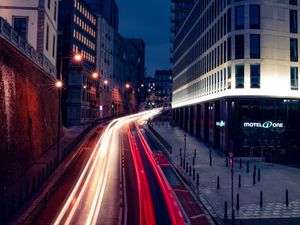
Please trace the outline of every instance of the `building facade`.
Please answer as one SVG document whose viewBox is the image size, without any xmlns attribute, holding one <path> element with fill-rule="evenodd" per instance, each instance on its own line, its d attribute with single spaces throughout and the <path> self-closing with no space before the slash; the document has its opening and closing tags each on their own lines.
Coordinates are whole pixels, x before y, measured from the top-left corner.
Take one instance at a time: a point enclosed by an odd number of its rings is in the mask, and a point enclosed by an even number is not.
<svg viewBox="0 0 300 225">
<path fill-rule="evenodd" d="M 0 1 L 0 14 L 19 34 L 22 38 L 26 41 L 39 53 L 45 56 L 49 61 L 44 63 L 51 63 L 54 67 L 56 64 L 57 32 L 58 6 L 58 0 L 32 0 L 24 1 L 13 0 L 9 1 Z"/>
<path fill-rule="evenodd" d="M 155 89 L 156 87 L 155 91 L 157 100 L 156 101 L 156 106 L 159 107 L 169 107 L 171 106 L 172 98 L 172 71 L 170 70 L 156 70 L 155 75 L 155 84 L 156 82 Z"/>
<path fill-rule="evenodd" d="M 88 5 L 83 0 L 65 0 L 59 2 L 59 19 L 58 64 L 62 63 L 62 70 L 63 80 L 66 87 L 63 93 L 63 109 L 62 113 L 65 126 L 66 125 L 73 125 L 84 124 L 95 120 L 100 117 L 99 94 L 99 75 L 96 79 L 93 75 L 96 71 L 96 46 L 97 42 L 96 37 L 97 23 L 97 19 Z M 80 61 L 75 62 L 73 58 L 78 53 L 83 57 Z"/>
<path fill-rule="evenodd" d="M 174 38 L 173 87 L 173 96 L 174 120 L 180 126 L 211 145 L 226 153 L 230 150 L 230 144 L 232 140 L 234 154 L 241 156 L 264 156 L 268 160 L 288 162 L 299 161 L 299 135 L 300 131 L 299 108 L 298 50 L 299 32 L 299 2 L 293 0 L 273 1 L 249 1 L 204 0 L 196 2 L 191 12 Z"/>
</svg>

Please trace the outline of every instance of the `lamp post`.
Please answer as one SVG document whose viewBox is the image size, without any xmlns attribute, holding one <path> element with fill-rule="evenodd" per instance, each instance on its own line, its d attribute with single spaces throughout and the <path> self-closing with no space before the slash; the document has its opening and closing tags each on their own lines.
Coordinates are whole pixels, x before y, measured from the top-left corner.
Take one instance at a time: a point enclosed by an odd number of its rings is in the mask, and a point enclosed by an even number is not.
<svg viewBox="0 0 300 225">
<path fill-rule="evenodd" d="M 58 105 L 59 103 L 58 112 L 58 119 L 57 136 L 57 166 L 59 161 L 60 147 L 60 133 L 61 115 L 61 99 L 63 83 L 62 80 L 62 71 L 63 59 L 73 58 L 73 61 L 77 62 L 81 62 L 82 60 L 82 55 L 78 53 L 77 52 L 74 56 L 70 57 L 61 57 L 60 62 L 60 71 L 59 78 L 56 82 L 55 85 L 58 91 L 58 99 L 59 97 Z"/>
<path fill-rule="evenodd" d="M 130 85 L 131 84 L 127 83 L 126 82 L 125 87 L 127 90 L 126 92 L 127 100 L 126 112 L 128 115 L 129 111 L 129 95 L 128 90 L 130 89 Z"/>
<path fill-rule="evenodd" d="M 58 91 L 58 117 L 57 138 L 57 167 L 59 162 L 60 146 L 60 131 L 61 115 L 61 90 L 63 85 L 61 79 L 61 78 L 60 76 L 60 80 L 57 80 L 55 86 L 56 84 L 56 87 Z"/>
</svg>

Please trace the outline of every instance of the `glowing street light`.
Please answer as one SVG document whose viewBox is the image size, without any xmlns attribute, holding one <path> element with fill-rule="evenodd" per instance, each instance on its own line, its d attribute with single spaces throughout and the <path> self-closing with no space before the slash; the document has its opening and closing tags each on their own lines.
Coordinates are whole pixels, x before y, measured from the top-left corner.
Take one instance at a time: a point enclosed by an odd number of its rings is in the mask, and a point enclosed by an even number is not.
<svg viewBox="0 0 300 225">
<path fill-rule="evenodd" d="M 130 88 L 130 84 L 128 83 L 124 86 L 128 89 Z"/>
<path fill-rule="evenodd" d="M 97 72 L 93 72 L 92 75 L 93 78 L 96 79 L 100 76 L 99 75 Z"/>
<path fill-rule="evenodd" d="M 62 81 L 59 80 L 55 82 L 57 83 L 55 84 L 58 89 L 62 88 L 63 84 L 62 85 Z"/>
<path fill-rule="evenodd" d="M 108 85 L 109 81 L 108 83 L 108 80 L 104 80 L 104 84 L 107 85 Z"/>
<path fill-rule="evenodd" d="M 81 62 L 83 59 L 82 55 L 80 53 L 76 53 L 74 56 L 74 61 L 77 62 Z"/>
</svg>

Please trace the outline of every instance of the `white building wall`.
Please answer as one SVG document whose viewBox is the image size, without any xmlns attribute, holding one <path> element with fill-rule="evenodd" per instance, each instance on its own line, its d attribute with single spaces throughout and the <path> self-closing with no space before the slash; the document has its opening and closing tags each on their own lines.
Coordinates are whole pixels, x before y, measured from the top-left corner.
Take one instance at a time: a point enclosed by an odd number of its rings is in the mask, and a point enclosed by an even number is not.
<svg viewBox="0 0 300 225">
<path fill-rule="evenodd" d="M 45 55 L 53 65 L 56 65 L 56 57 L 57 35 L 58 0 L 50 0 L 50 9 L 48 9 L 48 0 L 44 0 L 43 5 L 39 5 L 39 0 L 28 0 L 24 1 L 16 0 L 0 0 L 0 16 L 4 18 L 12 26 L 14 26 L 13 21 L 13 17 L 27 17 L 28 21 L 27 28 L 28 26 L 27 39 L 28 43 L 36 50 L 40 53 Z M 44 16 L 43 37 L 43 49 L 41 52 L 38 45 L 38 33 L 40 32 L 39 21 L 40 18 L 38 12 L 40 6 L 40 10 Z M 49 47 L 46 51 L 46 31 L 47 23 L 49 26 Z M 55 51 L 53 57 L 53 37 L 55 37 L 55 45 L 54 47 Z M 55 2 L 57 6 L 56 11 L 56 21 L 54 20 Z"/>
<path fill-rule="evenodd" d="M 299 62 L 290 62 L 290 38 L 298 38 L 298 56 L 300 61 L 299 53 L 300 43 L 299 35 L 300 29 L 300 23 L 299 19 L 300 13 L 300 6 L 290 5 L 288 0 L 274 1 L 267 0 L 259 1 L 248 1 L 232 2 L 231 6 L 232 14 L 232 31 L 214 45 L 217 45 L 229 37 L 232 37 L 232 59 L 204 75 L 196 77 L 196 79 L 184 85 L 173 91 L 173 107 L 179 107 L 228 96 L 260 96 L 286 98 L 300 98 L 300 84 L 298 78 L 298 90 L 291 90 L 290 77 L 290 66 L 299 66 Z M 221 84 L 215 91 L 210 91 L 213 87 L 205 86 L 204 90 L 200 89 L 209 81 L 204 81 L 216 73 L 222 71 L 231 65 L 231 89 L 229 90 L 223 80 L 224 89 Z M 260 29 L 256 30 L 249 28 L 249 4 L 260 4 L 261 19 L 260 20 Z M 260 59 L 250 59 L 250 34 L 260 34 L 261 46 L 260 55 Z M 250 88 L 250 64 L 260 64 L 261 68 L 260 89 Z M 235 24 L 235 5 L 245 4 L 245 18 L 243 30 L 235 30 L 234 26 Z M 235 60 L 235 35 L 244 34 L 245 40 L 245 58 L 241 59 Z M 244 88 L 238 89 L 235 88 L 235 65 L 242 64 L 245 66 L 244 77 Z M 290 33 L 290 24 L 289 9 L 297 9 L 298 13 L 298 34 L 294 34 Z M 174 79 L 178 79 L 182 73 L 176 75 Z M 228 73 L 227 73 L 226 82 L 228 81 Z M 189 87 L 192 91 L 188 91 Z M 298 76 L 300 72 L 299 67 Z"/>
</svg>

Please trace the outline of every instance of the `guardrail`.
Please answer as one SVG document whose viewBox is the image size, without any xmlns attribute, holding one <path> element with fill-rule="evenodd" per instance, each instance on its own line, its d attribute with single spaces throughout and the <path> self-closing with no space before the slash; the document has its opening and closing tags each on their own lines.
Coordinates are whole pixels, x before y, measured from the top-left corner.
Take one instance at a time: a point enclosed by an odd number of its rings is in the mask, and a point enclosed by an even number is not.
<svg viewBox="0 0 300 225">
<path fill-rule="evenodd" d="M 1 16 L 0 18 L 0 37 L 2 37 L 10 43 L 19 50 L 26 56 L 47 73 L 53 76 L 54 78 L 55 72 L 55 66 L 51 63 L 49 59 L 35 51 L 33 47 L 27 42 L 11 27 L 9 23 L 7 23 Z"/>
</svg>

